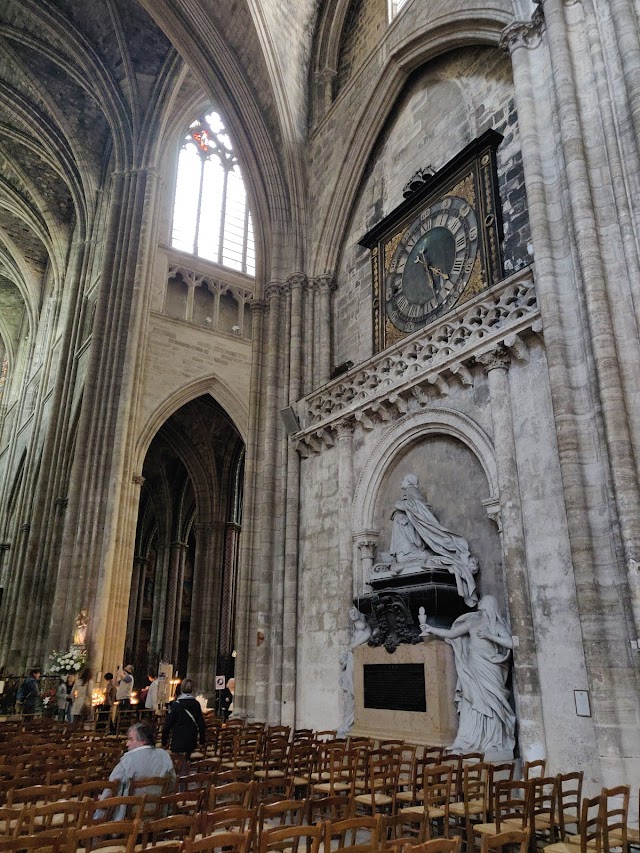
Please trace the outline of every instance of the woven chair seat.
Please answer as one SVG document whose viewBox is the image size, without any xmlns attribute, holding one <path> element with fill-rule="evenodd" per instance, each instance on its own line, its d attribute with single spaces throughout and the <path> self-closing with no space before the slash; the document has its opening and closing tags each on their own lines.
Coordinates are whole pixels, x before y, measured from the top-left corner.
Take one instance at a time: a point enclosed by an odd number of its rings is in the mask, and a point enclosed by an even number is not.
<svg viewBox="0 0 640 853">
<path fill-rule="evenodd" d="M 376 806 L 381 805 L 391 805 L 393 801 L 392 797 L 382 793 L 376 792 L 374 795 L 374 801 Z M 370 806 L 372 802 L 372 796 L 369 794 L 362 794 L 354 797 L 355 801 L 361 804 Z"/>
<path fill-rule="evenodd" d="M 399 810 L 399 814 L 403 815 L 421 817 L 425 814 L 425 808 L 421 805 L 413 806 L 403 808 Z M 432 807 L 428 809 L 428 815 L 429 819 L 445 818 L 445 810 L 438 807 Z"/>
<path fill-rule="evenodd" d="M 461 802 L 458 802 L 450 804 L 449 809 L 450 813 L 456 816 L 463 816 L 467 813 L 472 814 L 481 814 L 484 808 L 484 804 L 482 800 L 478 799 L 473 799 L 468 802 L 466 812 L 465 809 L 465 803 Z"/>
</svg>

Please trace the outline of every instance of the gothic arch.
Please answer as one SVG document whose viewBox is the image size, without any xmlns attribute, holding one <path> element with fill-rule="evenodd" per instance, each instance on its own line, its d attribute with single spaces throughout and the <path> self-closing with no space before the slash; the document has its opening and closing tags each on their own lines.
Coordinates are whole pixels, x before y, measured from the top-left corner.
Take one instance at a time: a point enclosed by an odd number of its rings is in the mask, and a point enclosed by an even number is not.
<svg viewBox="0 0 640 853">
<path fill-rule="evenodd" d="M 393 108 L 412 73 L 433 59 L 454 49 L 479 45 L 498 47 L 502 31 L 512 19 L 511 13 L 483 9 L 477 4 L 477 8 L 465 11 L 450 12 L 433 21 L 428 21 L 401 40 L 391 49 L 382 69 L 368 86 L 369 96 L 362 98 L 360 112 L 349 118 L 353 131 L 346 147 L 346 153 L 336 174 L 323 222 L 319 224 L 320 239 L 311 260 L 310 268 L 316 270 L 335 270 L 343 240 L 367 163 Z"/>
<path fill-rule="evenodd" d="M 246 405 L 227 385 L 215 377 L 207 377 L 180 388 L 159 405 L 140 430 L 136 443 L 133 458 L 133 467 L 134 471 L 140 471 L 151 441 L 163 424 L 179 409 L 187 403 L 196 398 L 205 394 L 209 394 L 222 406 L 240 434 L 244 443 L 247 443 L 248 411 Z"/>
<path fill-rule="evenodd" d="M 382 437 L 365 464 L 355 489 L 352 513 L 352 531 L 354 535 L 375 529 L 374 511 L 379 489 L 386 472 L 402 451 L 426 436 L 437 434 L 444 434 L 458 439 L 477 457 L 485 473 L 488 489 L 487 500 L 497 501 L 499 492 L 495 450 L 489 437 L 479 425 L 468 416 L 450 409 L 425 409 L 419 413 L 406 416 L 395 423 Z"/>
</svg>

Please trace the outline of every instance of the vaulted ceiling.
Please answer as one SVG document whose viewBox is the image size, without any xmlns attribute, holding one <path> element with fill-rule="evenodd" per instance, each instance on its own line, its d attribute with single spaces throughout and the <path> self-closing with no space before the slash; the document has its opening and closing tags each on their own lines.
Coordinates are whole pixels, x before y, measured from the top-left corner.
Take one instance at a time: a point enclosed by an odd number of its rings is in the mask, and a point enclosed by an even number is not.
<svg viewBox="0 0 640 853">
<path fill-rule="evenodd" d="M 302 179 L 295 148 L 305 129 L 306 67 L 317 0 L 299 0 L 294 4 L 249 0 L 69 0 L 6 0 L 0 6 L 0 338 L 11 358 L 20 336 L 33 333 L 46 293 L 55 293 L 65 279 L 71 241 L 90 239 L 108 173 L 141 164 L 153 147 L 153 141 L 179 116 L 184 121 L 184 105 L 208 98 L 226 112 L 250 174 L 254 175 L 253 196 L 262 217 L 276 228 L 290 228 L 291 194 Z M 159 101 L 164 112 L 158 117 Z"/>
</svg>

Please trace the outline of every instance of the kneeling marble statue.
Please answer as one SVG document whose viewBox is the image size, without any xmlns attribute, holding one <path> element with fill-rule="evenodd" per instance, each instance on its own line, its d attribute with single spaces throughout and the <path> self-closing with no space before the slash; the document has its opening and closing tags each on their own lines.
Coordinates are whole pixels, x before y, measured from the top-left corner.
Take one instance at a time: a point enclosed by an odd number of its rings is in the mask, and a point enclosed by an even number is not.
<svg viewBox="0 0 640 853">
<path fill-rule="evenodd" d="M 443 639 L 453 647 L 457 676 L 455 701 L 459 717 L 458 735 L 450 748 L 454 752 L 482 751 L 486 756 L 512 754 L 515 742 L 515 715 L 509 701 L 509 691 L 506 686 L 509 672 L 509 659 L 513 643 L 507 626 L 499 613 L 496 598 L 486 594 L 479 601 L 477 611 L 465 614 L 457 619 L 450 629 L 436 628 L 425 623 L 421 625 L 423 638 L 432 635 Z"/>
</svg>

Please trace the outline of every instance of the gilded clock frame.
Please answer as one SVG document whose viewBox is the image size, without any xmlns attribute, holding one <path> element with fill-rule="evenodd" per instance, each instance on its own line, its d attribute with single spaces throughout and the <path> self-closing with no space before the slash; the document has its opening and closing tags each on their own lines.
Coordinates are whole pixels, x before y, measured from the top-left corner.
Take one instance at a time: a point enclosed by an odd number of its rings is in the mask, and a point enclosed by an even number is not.
<svg viewBox="0 0 640 853">
<path fill-rule="evenodd" d="M 385 300 L 386 280 L 391 260 L 402 237 L 424 210 L 446 196 L 457 196 L 464 199 L 475 211 L 478 228 L 478 249 L 475 262 L 467 283 L 455 302 L 443 311 L 437 309 L 417 326 L 420 330 L 449 313 L 474 296 L 504 278 L 501 251 L 502 221 L 497 182 L 496 150 L 503 137 L 493 130 L 489 130 L 469 145 L 432 176 L 425 179 L 417 188 L 408 194 L 404 202 L 363 237 L 358 243 L 370 249 L 372 267 L 374 352 L 379 352 L 416 331 L 404 332 L 396 328 L 386 314 Z"/>
</svg>

